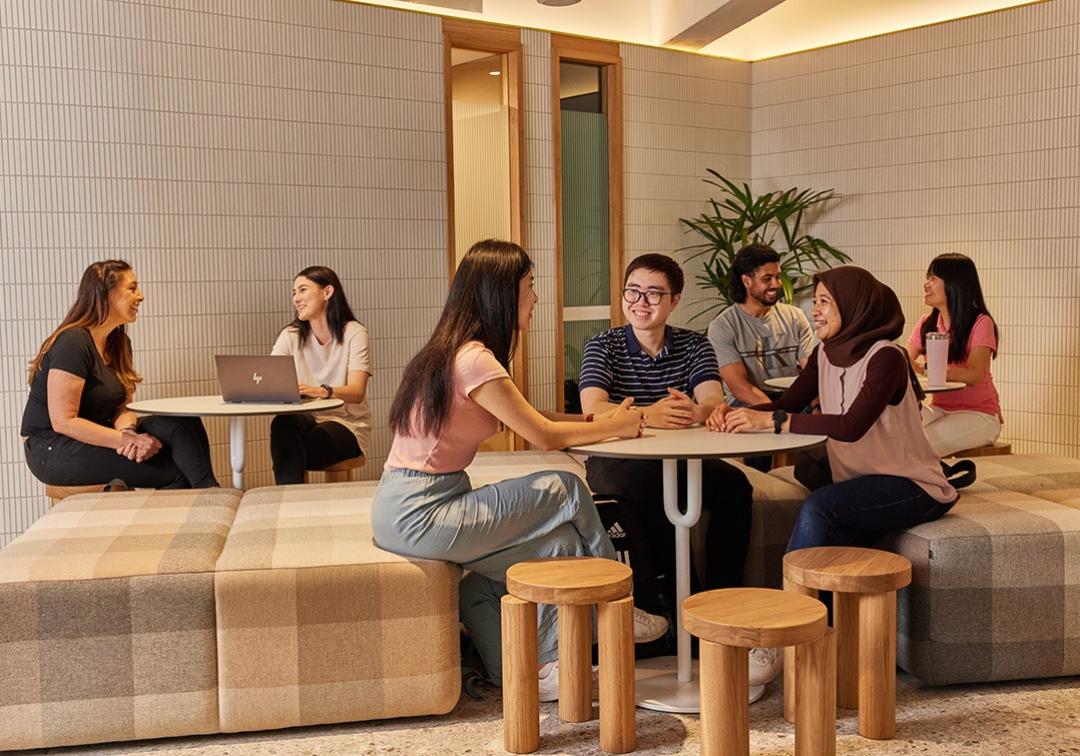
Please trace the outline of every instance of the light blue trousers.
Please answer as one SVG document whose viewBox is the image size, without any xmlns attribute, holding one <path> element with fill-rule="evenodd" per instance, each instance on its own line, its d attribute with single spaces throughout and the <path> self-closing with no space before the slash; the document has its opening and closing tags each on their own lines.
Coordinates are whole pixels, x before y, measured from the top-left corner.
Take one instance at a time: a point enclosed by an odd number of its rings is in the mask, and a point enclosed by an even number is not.
<svg viewBox="0 0 1080 756">
<path fill-rule="evenodd" d="M 380 547 L 403 555 L 456 562 L 468 571 L 461 583 L 460 615 L 496 685 L 502 682 L 500 599 L 506 593 L 505 575 L 508 568 L 519 561 L 559 556 L 589 556 L 615 559 L 615 551 L 602 525 L 588 489 L 576 475 L 556 471 L 542 472 L 473 489 L 466 473 L 432 474 L 400 469 L 384 471 L 373 503 L 372 518 L 374 537 Z M 556 607 L 541 605 L 538 612 L 538 658 L 541 663 L 557 659 Z"/>
</svg>

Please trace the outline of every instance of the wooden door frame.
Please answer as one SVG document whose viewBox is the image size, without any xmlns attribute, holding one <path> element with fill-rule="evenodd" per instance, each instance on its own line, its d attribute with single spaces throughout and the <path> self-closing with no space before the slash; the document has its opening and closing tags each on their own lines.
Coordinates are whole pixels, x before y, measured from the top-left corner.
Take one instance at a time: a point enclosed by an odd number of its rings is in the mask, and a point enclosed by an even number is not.
<svg viewBox="0 0 1080 756">
<path fill-rule="evenodd" d="M 520 28 L 453 18 L 442 17 L 445 138 L 448 228 L 448 283 L 454 275 L 456 257 L 452 97 L 452 64 L 451 49 L 455 47 L 507 55 L 507 102 L 509 114 L 510 222 L 510 240 L 524 247 L 525 220 L 524 215 L 525 171 L 523 52 Z M 519 335 L 518 347 L 512 358 L 512 374 L 514 383 L 527 400 L 529 395 L 528 387 L 527 332 Z M 512 433 L 510 446 L 515 449 L 524 448 L 524 441 Z"/>
<path fill-rule="evenodd" d="M 555 216 L 556 331 L 556 376 L 562 382 L 557 388 L 557 406 L 560 412 L 565 410 L 564 381 L 563 262 L 562 200 L 561 195 L 561 131 L 560 62 L 565 61 L 602 65 L 605 76 L 605 106 L 608 118 L 609 278 L 610 321 L 613 328 L 622 323 L 621 297 L 622 275 L 624 257 L 623 114 L 622 60 L 619 43 L 555 34 L 551 34 L 551 79 Z"/>
</svg>

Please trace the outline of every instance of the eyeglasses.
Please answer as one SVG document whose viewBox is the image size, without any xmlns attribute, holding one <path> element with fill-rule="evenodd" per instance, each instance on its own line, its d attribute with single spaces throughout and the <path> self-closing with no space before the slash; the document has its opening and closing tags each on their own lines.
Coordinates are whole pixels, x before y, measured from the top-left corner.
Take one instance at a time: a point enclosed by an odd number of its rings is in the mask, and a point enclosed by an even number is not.
<svg viewBox="0 0 1080 756">
<path fill-rule="evenodd" d="M 622 292 L 622 297 L 625 302 L 629 304 L 634 304 L 640 301 L 643 297 L 648 305 L 654 306 L 659 304 L 662 300 L 663 296 L 673 294 L 669 291 L 651 290 L 644 291 L 634 288 L 625 288 Z"/>
</svg>

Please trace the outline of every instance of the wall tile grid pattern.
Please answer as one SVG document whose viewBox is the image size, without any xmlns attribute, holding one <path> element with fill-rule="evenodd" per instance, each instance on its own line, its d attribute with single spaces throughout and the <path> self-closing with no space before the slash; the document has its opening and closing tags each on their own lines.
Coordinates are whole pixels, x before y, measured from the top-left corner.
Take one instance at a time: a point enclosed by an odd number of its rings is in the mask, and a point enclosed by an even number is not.
<svg viewBox="0 0 1080 756">
<path fill-rule="evenodd" d="M 556 337 L 555 218 L 554 175 L 552 141 L 551 45 L 549 32 L 522 29 L 525 145 L 524 164 L 525 194 L 524 198 L 525 228 L 524 243 L 535 265 L 535 288 L 539 297 L 528 336 L 529 399 L 540 410 L 554 411 L 557 407 L 557 398 L 561 389 L 555 375 Z"/>
<path fill-rule="evenodd" d="M 217 393 L 213 353 L 267 353 L 279 329 L 291 318 L 290 277 L 307 264 L 328 264 L 339 272 L 358 317 L 370 328 L 375 373 L 370 390 L 376 426 L 372 458 L 362 473 L 376 478 L 391 442 L 384 422 L 403 367 L 431 330 L 446 292 L 446 225 L 441 28 L 439 18 L 322 0 L 274 3 L 245 0 L 225 5 L 211 0 L 83 0 L 5 0 L 0 15 L 0 264 L 7 287 L 0 314 L 3 345 L 0 453 L 0 547 L 22 531 L 49 506 L 41 486 L 27 471 L 17 433 L 26 393 L 25 364 L 71 304 L 82 268 L 95 259 L 124 257 L 133 263 L 148 300 L 132 332 L 138 368 L 146 378 L 138 397 Z M 245 484 L 272 484 L 265 421 L 249 421 Z M 228 480 L 227 431 L 222 421 L 209 422 L 217 476 Z"/>
<path fill-rule="evenodd" d="M 911 327 L 923 311 L 921 287 L 928 261 L 942 252 L 961 252 L 975 260 L 989 305 L 1002 333 L 1000 357 L 991 365 L 1006 421 L 1002 436 L 1016 451 L 1080 456 L 1080 263 L 1075 252 L 1080 238 L 1080 0 L 1052 1 L 753 64 L 753 177 L 759 190 L 792 186 L 836 189 L 847 197 L 814 225 L 814 229 L 898 291 Z"/>
<path fill-rule="evenodd" d="M 708 167 L 741 181 L 750 179 L 751 132 L 751 64 L 672 51 L 622 44 L 624 99 L 624 156 L 625 262 L 648 252 L 668 253 L 698 241 L 686 233 L 678 218 L 700 214 L 713 188 L 703 182 Z M 684 266 L 686 284 L 683 300 L 671 319 L 672 324 L 704 331 L 717 309 L 695 318 L 716 299 L 698 287 L 694 279 L 702 270 L 702 257 L 687 262 L 689 251 L 674 255 Z"/>
</svg>

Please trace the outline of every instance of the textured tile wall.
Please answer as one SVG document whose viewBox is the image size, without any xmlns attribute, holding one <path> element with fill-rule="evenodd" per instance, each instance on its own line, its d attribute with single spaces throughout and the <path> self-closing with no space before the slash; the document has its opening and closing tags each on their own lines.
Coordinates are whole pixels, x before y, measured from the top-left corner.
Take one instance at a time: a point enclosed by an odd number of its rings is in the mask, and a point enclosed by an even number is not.
<svg viewBox="0 0 1080 756">
<path fill-rule="evenodd" d="M 1080 0 L 1048 2 L 753 64 L 753 178 L 760 189 L 791 186 L 834 187 L 847 197 L 815 225 L 816 230 L 896 289 L 911 325 L 923 311 L 921 287 L 928 261 L 942 252 L 961 252 L 976 261 L 989 306 L 1002 332 L 1000 355 L 992 366 L 1006 421 L 1003 436 L 1019 451 L 1080 455 L 1080 260 L 1075 252 L 1080 238 Z"/>
<path fill-rule="evenodd" d="M 293 274 L 308 264 L 327 264 L 338 270 L 356 312 L 372 333 L 375 374 L 370 390 L 376 424 L 374 454 L 362 474 L 377 477 L 390 442 L 384 419 L 404 364 L 422 344 L 437 317 L 446 289 L 446 217 L 440 21 L 435 17 L 323 0 L 281 2 L 193 0 L 79 0 L 3 0 L 0 16 L 0 265 L 7 292 L 0 302 L 0 372 L 0 546 L 22 531 L 48 507 L 42 488 L 27 471 L 17 431 L 26 394 L 25 364 L 71 304 L 80 272 L 92 260 L 120 256 L 133 262 L 148 300 L 132 333 L 138 367 L 146 378 L 139 397 L 216 393 L 213 353 L 267 353 L 280 327 L 290 319 L 289 290 Z M 266 422 L 248 421 L 247 485 L 271 484 Z M 226 428 L 210 422 L 216 470 L 227 481 Z"/>
<path fill-rule="evenodd" d="M 669 254 L 698 240 L 684 233 L 678 218 L 698 215 L 712 188 L 702 182 L 708 167 L 742 181 L 750 178 L 751 132 L 750 63 L 697 56 L 691 54 L 624 44 L 622 48 L 624 85 L 625 261 L 651 251 Z M 714 313 L 687 321 L 716 300 L 693 283 L 701 268 L 701 257 L 684 264 L 687 281 L 684 297 L 671 322 L 703 330 Z M 684 263 L 689 253 L 679 253 L 676 258 Z"/>
<path fill-rule="evenodd" d="M 525 221 L 524 242 L 535 264 L 535 287 L 539 297 L 528 338 L 529 398 L 533 405 L 542 410 L 555 411 L 560 388 L 555 376 L 556 348 L 555 208 L 552 139 L 551 47 L 549 33 L 531 30 L 522 30 L 523 55 L 525 147 L 524 163 L 525 193 L 524 199 Z"/>
</svg>

